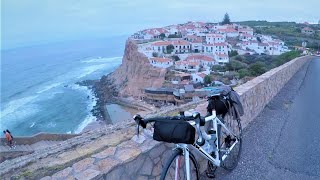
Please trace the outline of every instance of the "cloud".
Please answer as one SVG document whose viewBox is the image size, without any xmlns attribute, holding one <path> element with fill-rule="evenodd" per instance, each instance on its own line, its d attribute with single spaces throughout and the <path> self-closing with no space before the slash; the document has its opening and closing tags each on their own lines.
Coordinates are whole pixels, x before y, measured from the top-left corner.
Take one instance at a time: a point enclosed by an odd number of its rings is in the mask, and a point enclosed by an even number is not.
<svg viewBox="0 0 320 180">
<path fill-rule="evenodd" d="M 190 20 L 195 20 L 212 21 L 216 22 L 221 20 L 226 11 L 230 14 L 231 20 L 236 21 L 247 20 L 294 21 L 311 21 L 316 22 L 320 19 L 318 11 L 320 4 L 319 0 L 309 0 L 308 3 L 298 0 L 269 0 L 264 2 L 255 0 L 230 0 L 226 1 L 190 0 L 164 0 L 160 1 L 140 0 L 66 0 L 2 0 L 2 41 L 5 46 L 13 46 L 21 44 L 35 43 L 45 41 L 58 41 L 72 39 L 78 39 L 91 37 L 108 36 L 119 34 L 130 34 L 137 30 L 154 26 L 161 26 L 176 23 L 181 23 Z"/>
</svg>

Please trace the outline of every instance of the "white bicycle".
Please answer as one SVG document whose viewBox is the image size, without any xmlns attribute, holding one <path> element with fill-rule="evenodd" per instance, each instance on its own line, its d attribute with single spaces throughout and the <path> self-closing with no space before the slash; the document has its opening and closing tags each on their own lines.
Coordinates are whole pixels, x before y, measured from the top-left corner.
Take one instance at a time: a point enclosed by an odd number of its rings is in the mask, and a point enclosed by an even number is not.
<svg viewBox="0 0 320 180">
<path fill-rule="evenodd" d="M 174 152 L 165 165 L 161 174 L 161 180 L 175 179 L 173 180 L 184 179 L 189 180 L 200 179 L 199 165 L 193 154 L 194 152 L 201 154 L 207 161 L 207 170 L 206 175 L 210 178 L 214 178 L 214 173 L 217 167 L 222 167 L 227 170 L 232 170 L 237 166 L 240 156 L 242 143 L 241 139 L 242 129 L 240 121 L 240 118 L 236 119 L 226 116 L 226 113 L 220 114 L 217 115 L 216 110 L 214 110 L 205 118 L 200 116 L 200 113 L 195 113 L 191 116 L 185 116 L 181 114 L 180 116 L 166 117 L 143 118 L 139 115 L 135 115 L 134 119 L 138 125 L 137 128 L 137 132 L 139 135 L 139 126 L 146 128 L 147 124 L 154 122 L 154 130 L 153 139 L 160 141 L 171 143 L 175 143 Z M 209 97 L 215 99 L 219 99 L 221 95 L 218 95 Z"/>
</svg>

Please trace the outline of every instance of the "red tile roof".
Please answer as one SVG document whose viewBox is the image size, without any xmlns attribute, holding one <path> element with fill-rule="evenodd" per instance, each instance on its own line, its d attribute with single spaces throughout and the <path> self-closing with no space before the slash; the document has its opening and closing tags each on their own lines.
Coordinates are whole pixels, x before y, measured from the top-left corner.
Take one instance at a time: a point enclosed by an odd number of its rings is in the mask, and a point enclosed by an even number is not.
<svg viewBox="0 0 320 180">
<path fill-rule="evenodd" d="M 214 43 L 215 46 L 227 46 L 227 44 L 225 43 Z"/>
<path fill-rule="evenodd" d="M 210 62 L 214 61 L 214 58 L 210 57 L 211 56 L 201 55 L 191 55 L 187 57 L 186 60 L 201 60 Z"/>
<path fill-rule="evenodd" d="M 195 61 L 183 60 L 179 60 L 181 61 L 177 61 L 176 64 L 177 65 L 186 65 L 199 66 L 200 64 L 200 62 Z"/>
<path fill-rule="evenodd" d="M 202 78 L 205 78 L 206 74 L 204 73 L 198 73 L 196 74 Z"/>
<path fill-rule="evenodd" d="M 173 43 L 169 42 L 171 41 L 160 41 L 152 43 L 152 46 L 167 46 Z"/>
<path fill-rule="evenodd" d="M 189 45 L 191 44 L 187 41 L 183 40 L 176 40 L 171 42 L 173 43 L 171 44 L 176 45 Z"/>
<path fill-rule="evenodd" d="M 234 30 L 236 29 L 230 28 L 226 28 L 228 29 L 217 29 L 218 32 L 233 33 L 238 31 Z"/>
<path fill-rule="evenodd" d="M 224 36 L 220 34 L 213 34 L 209 33 L 211 34 L 206 34 L 206 36 L 211 37 L 213 37 L 224 38 Z"/>
</svg>

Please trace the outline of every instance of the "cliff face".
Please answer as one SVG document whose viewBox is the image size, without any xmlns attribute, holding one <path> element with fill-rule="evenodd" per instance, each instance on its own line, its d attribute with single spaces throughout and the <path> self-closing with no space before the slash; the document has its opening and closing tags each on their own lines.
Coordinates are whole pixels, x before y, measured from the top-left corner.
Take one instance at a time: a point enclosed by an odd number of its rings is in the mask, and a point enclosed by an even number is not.
<svg viewBox="0 0 320 180">
<path fill-rule="evenodd" d="M 110 75 L 108 77 L 109 80 L 113 82 L 118 91 L 118 96 L 140 96 L 144 89 L 148 87 L 161 87 L 164 82 L 165 75 L 166 73 L 166 69 L 162 69 L 153 67 L 149 62 L 148 58 L 143 54 L 138 51 L 138 46 L 132 41 L 128 40 L 126 43 L 125 52 L 123 58 L 122 63 L 118 69 Z"/>
<path fill-rule="evenodd" d="M 98 108 L 102 115 L 105 120 L 104 103 L 112 101 L 112 97 L 123 96 L 131 96 L 138 97 L 142 94 L 144 89 L 148 87 L 161 87 L 164 82 L 165 76 L 167 70 L 153 67 L 149 62 L 148 58 L 143 54 L 138 51 L 138 46 L 133 41 L 127 40 L 125 50 L 123 58 L 122 63 L 114 72 L 106 76 L 103 76 L 99 81 L 95 83 L 93 87 L 98 97 Z"/>
</svg>

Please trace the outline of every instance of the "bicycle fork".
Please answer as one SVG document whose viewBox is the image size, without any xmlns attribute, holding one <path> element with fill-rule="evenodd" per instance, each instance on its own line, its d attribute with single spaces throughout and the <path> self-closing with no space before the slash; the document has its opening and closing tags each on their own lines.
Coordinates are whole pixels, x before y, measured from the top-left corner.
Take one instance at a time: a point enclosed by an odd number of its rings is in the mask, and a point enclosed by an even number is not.
<svg viewBox="0 0 320 180">
<path fill-rule="evenodd" d="M 183 150 L 183 154 L 185 159 L 185 168 L 186 172 L 187 180 L 191 180 L 190 177 L 190 166 L 189 149 L 187 148 L 187 144 L 180 144 L 179 147 L 180 148 Z M 176 160 L 175 176 L 175 180 L 179 180 L 180 179 L 179 175 L 179 171 L 181 163 L 181 156 L 179 156 Z"/>
</svg>

